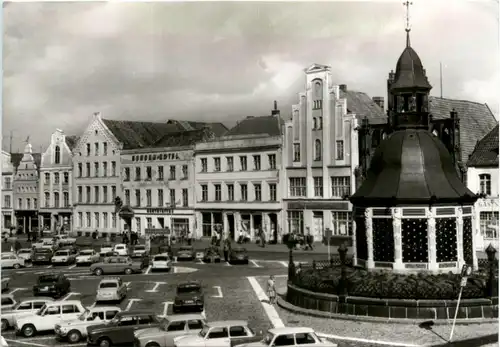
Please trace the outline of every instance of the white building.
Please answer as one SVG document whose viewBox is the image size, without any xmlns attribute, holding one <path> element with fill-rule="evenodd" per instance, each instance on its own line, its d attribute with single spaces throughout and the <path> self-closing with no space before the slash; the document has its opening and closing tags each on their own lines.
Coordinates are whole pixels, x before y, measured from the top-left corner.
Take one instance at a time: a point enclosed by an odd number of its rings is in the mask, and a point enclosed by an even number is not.
<svg viewBox="0 0 500 347">
<path fill-rule="evenodd" d="M 2 197 L 1 204 L 2 208 L 1 229 L 7 229 L 15 225 L 15 218 L 13 218 L 13 180 L 14 168 L 11 159 L 11 154 L 5 151 L 2 151 Z"/>
<path fill-rule="evenodd" d="M 499 243 L 498 239 L 499 215 L 499 161 L 498 157 L 499 153 L 499 127 L 498 125 L 478 142 L 467 163 L 468 168 L 467 173 L 467 185 L 470 190 L 483 196 L 476 202 L 475 209 L 475 220 L 477 232 L 475 242 L 477 251 L 483 251 L 491 243 L 498 251 Z"/>
<path fill-rule="evenodd" d="M 282 122 L 275 103 L 274 115 L 261 117 L 249 117 L 241 122 L 221 137 L 213 141 L 197 144 L 195 151 L 197 237 L 212 237 L 216 228 L 222 228 L 225 236 L 235 240 L 245 231 L 254 240 L 260 227 L 265 233 L 267 242 L 281 239 L 281 193 L 280 188 L 281 146 L 282 142 L 281 131 Z"/>
</svg>

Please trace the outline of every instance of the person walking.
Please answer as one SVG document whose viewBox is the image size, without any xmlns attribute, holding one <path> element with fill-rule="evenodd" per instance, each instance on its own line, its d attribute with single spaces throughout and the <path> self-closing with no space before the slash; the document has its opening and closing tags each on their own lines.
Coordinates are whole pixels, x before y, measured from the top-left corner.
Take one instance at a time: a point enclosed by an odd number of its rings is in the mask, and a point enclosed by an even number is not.
<svg viewBox="0 0 500 347">
<path fill-rule="evenodd" d="M 265 235 L 264 231 L 262 227 L 260 227 L 259 230 L 260 243 L 262 248 L 265 248 L 265 241 L 266 243 Z"/>
<path fill-rule="evenodd" d="M 224 259 L 227 264 L 229 257 L 230 246 L 230 242 L 229 239 L 225 239 L 224 242 L 223 249 Z"/>
<path fill-rule="evenodd" d="M 269 302 L 272 306 L 273 305 L 276 303 L 276 297 L 275 280 L 273 275 L 271 275 L 268 280 L 267 283 L 267 293 L 269 298 Z"/>
</svg>

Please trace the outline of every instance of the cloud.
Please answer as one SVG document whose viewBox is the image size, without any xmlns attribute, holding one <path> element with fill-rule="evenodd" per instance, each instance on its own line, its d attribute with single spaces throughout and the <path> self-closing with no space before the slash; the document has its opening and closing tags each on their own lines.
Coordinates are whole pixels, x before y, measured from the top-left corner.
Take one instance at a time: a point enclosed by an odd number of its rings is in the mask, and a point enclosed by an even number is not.
<svg viewBox="0 0 500 347">
<path fill-rule="evenodd" d="M 35 148 L 47 144 L 53 131 L 59 127 L 69 134 L 81 133 L 95 111 L 101 111 L 104 117 L 116 119 L 151 120 L 184 119 L 227 122 L 230 126 L 243 117 L 268 114 L 275 99 L 284 115 L 288 114 L 305 84 L 303 69 L 314 63 L 331 65 L 334 82 L 373 95 L 386 95 L 386 80 L 388 72 L 393 69 L 405 43 L 405 12 L 399 1 L 389 2 L 282 2 L 278 3 L 254 2 L 172 2 L 141 3 L 95 2 L 11 3 L 4 7 L 3 117 L 5 133 L 14 130 L 14 147 L 22 148 L 21 142 L 30 134 Z M 486 103 L 498 114 L 499 67 L 497 3 L 457 1 L 451 7 L 446 1 L 421 0 L 410 11 L 412 25 L 411 42 L 424 63 L 435 95 L 439 95 L 439 62 L 443 62 L 443 92 L 445 97 L 471 100 Z"/>
</svg>

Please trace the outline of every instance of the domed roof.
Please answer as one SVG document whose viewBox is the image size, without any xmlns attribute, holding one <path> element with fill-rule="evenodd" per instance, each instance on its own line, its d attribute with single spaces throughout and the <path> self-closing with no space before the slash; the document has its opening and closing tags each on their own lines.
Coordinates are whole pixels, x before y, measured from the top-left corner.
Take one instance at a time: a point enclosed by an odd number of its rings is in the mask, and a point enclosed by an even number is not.
<svg viewBox="0 0 500 347">
<path fill-rule="evenodd" d="M 431 89 L 432 87 L 429 83 L 421 61 L 418 55 L 415 51 L 409 44 L 409 38 L 408 43 L 398 60 L 396 67 L 395 78 L 394 82 L 391 86 L 391 90 L 395 89 L 416 88 L 414 87 L 420 88 Z"/>
<path fill-rule="evenodd" d="M 472 204 L 477 200 L 477 196 L 466 187 L 459 178 L 449 153 L 441 140 L 426 130 L 418 129 L 408 129 L 394 132 L 379 145 L 374 155 L 365 180 L 357 191 L 351 196 L 350 201 L 356 206 L 374 207 L 379 206 L 384 207 L 404 205 L 441 204 Z"/>
</svg>

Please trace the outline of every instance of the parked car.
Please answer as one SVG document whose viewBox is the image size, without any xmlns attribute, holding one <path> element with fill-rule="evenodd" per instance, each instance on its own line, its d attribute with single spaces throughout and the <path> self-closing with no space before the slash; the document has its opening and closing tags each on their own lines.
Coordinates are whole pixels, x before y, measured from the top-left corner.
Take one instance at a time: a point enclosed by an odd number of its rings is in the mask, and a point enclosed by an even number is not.
<svg viewBox="0 0 500 347">
<path fill-rule="evenodd" d="M 51 259 L 51 263 L 54 265 L 59 265 L 63 264 L 67 265 L 72 264 L 76 262 L 76 256 L 68 249 L 62 249 L 55 252 Z"/>
<path fill-rule="evenodd" d="M 73 245 L 76 243 L 76 239 L 75 238 L 71 238 L 66 235 L 55 235 L 53 239 L 56 244 L 60 247 L 68 246 L 69 245 Z"/>
<path fill-rule="evenodd" d="M 1 297 L 1 311 L 13 308 L 17 302 L 12 294 L 2 294 Z"/>
<path fill-rule="evenodd" d="M 11 268 L 18 269 L 25 266 L 25 259 L 19 257 L 15 254 L 11 253 L 5 253 L 1 255 L 0 263 L 1 261 L 1 268 Z"/>
<path fill-rule="evenodd" d="M 108 347 L 114 345 L 118 345 L 133 346 L 134 340 L 134 330 L 156 327 L 160 325 L 161 319 L 151 312 L 147 311 L 121 311 L 111 321 L 106 324 L 94 325 L 87 328 L 87 346 L 91 346 Z"/>
<path fill-rule="evenodd" d="M 76 343 L 87 337 L 87 328 L 91 326 L 105 323 L 111 321 L 116 315 L 118 313 L 122 311 L 120 307 L 110 306 L 96 306 L 86 309 L 76 320 L 64 321 L 56 324 L 54 328 L 56 336 L 59 340 L 66 340 L 72 343 Z"/>
<path fill-rule="evenodd" d="M 98 286 L 97 291 L 96 298 L 96 302 L 103 301 L 120 301 L 126 297 L 128 289 L 126 285 L 123 282 L 121 278 L 117 277 L 109 277 L 101 280 Z"/>
<path fill-rule="evenodd" d="M 108 251 L 104 253 L 100 255 L 100 256 L 104 258 L 107 257 L 119 256 L 119 254 L 117 252 L 113 251 Z"/>
<path fill-rule="evenodd" d="M 46 249 L 55 250 L 57 247 L 57 245 L 52 238 L 43 238 L 37 242 L 32 244 L 32 248 L 37 249 Z"/>
<path fill-rule="evenodd" d="M 61 297 L 70 292 L 70 282 L 64 274 L 51 273 L 53 274 L 43 274 L 38 276 L 37 283 L 33 287 L 33 293 L 35 296 L 42 295 L 50 295 L 54 297 Z"/>
<path fill-rule="evenodd" d="M 11 278 L 2 278 L 1 281 L 1 288 L 2 294 L 5 290 L 6 292 L 9 289 L 10 279 Z"/>
<path fill-rule="evenodd" d="M 203 262 L 208 263 L 217 263 L 221 261 L 221 257 L 220 253 L 218 249 L 213 247 L 210 247 L 205 249 L 203 258 Z"/>
<path fill-rule="evenodd" d="M 205 318 L 200 314 L 182 314 L 180 315 L 173 315 L 162 320 L 158 327 L 149 328 L 136 331 L 134 335 L 135 335 L 134 347 L 156 346 L 157 347 L 168 347 L 173 345 L 173 341 L 175 337 L 187 335 L 194 335 L 199 333 L 206 322 Z"/>
<path fill-rule="evenodd" d="M 304 327 L 284 327 L 280 328 L 270 329 L 261 341 L 239 344 L 235 345 L 235 347 L 257 347 L 274 346 L 293 347 L 297 346 L 326 347 L 337 347 L 337 344 L 322 338 L 318 337 L 312 328 Z"/>
<path fill-rule="evenodd" d="M 0 346 L 5 347 L 9 347 L 4 337 L 2 336 L 0 336 Z"/>
<path fill-rule="evenodd" d="M 34 251 L 32 261 L 33 265 L 38 264 L 46 263 L 50 263 L 52 258 L 53 254 L 52 250 L 48 248 L 36 248 Z"/>
<path fill-rule="evenodd" d="M 182 336 L 173 340 L 176 347 L 207 347 L 211 346 L 230 347 L 236 344 L 240 344 L 262 340 L 262 336 L 257 336 L 252 329 L 248 327 L 248 322 L 241 320 L 230 320 L 226 321 L 207 322 L 201 331 L 198 335 Z"/>
<path fill-rule="evenodd" d="M 33 249 L 27 248 L 21 248 L 17 253 L 18 257 L 30 262 L 32 261 L 33 253 Z"/>
<path fill-rule="evenodd" d="M 101 245 L 100 252 L 99 252 L 101 256 L 105 256 L 103 255 L 108 252 L 112 252 L 114 247 L 113 245 L 109 243 L 104 243 L 106 244 Z"/>
<path fill-rule="evenodd" d="M 95 250 L 91 249 L 82 249 L 76 257 L 76 265 L 78 266 L 88 264 L 92 264 L 97 262 L 100 260 L 100 256 Z"/>
<path fill-rule="evenodd" d="M 34 313 L 18 318 L 14 325 L 16 332 L 21 334 L 25 337 L 34 337 L 38 332 L 54 330 L 56 324 L 59 324 L 64 321 L 77 319 L 85 310 L 85 309 L 81 302 L 77 300 L 69 300 L 65 301 L 55 301 L 46 303 L 41 309 Z"/>
<path fill-rule="evenodd" d="M 249 260 L 248 253 L 246 249 L 241 247 L 235 247 L 237 248 L 232 248 L 229 254 L 229 263 L 232 264 L 239 263 L 248 264 Z"/>
<path fill-rule="evenodd" d="M 196 256 L 194 249 L 192 246 L 181 246 L 176 255 L 177 256 L 177 260 L 194 260 Z"/>
<path fill-rule="evenodd" d="M 139 257 L 144 256 L 147 252 L 145 245 L 135 245 L 132 252 L 132 257 Z"/>
<path fill-rule="evenodd" d="M 162 253 L 164 254 L 159 254 L 154 256 L 152 262 L 152 266 L 151 271 L 170 271 L 171 267 L 171 260 L 168 254 L 166 253 Z"/>
<path fill-rule="evenodd" d="M 128 256 L 128 250 L 127 245 L 123 244 L 117 244 L 113 247 L 113 251 L 118 253 L 118 255 L 124 256 Z"/>
<path fill-rule="evenodd" d="M 183 311 L 192 310 L 202 312 L 204 309 L 204 295 L 201 283 L 198 281 L 189 281 L 181 283 L 177 286 L 175 299 L 173 305 L 173 312 L 178 313 Z"/>
<path fill-rule="evenodd" d="M 101 262 L 95 263 L 90 266 L 90 272 L 98 276 L 105 274 L 117 274 L 124 273 L 128 275 L 134 273 L 138 273 L 142 272 L 143 266 L 141 262 L 135 262 L 129 257 L 116 256 L 106 258 Z"/>
<path fill-rule="evenodd" d="M 171 247 L 167 245 L 163 245 L 158 248 L 158 254 L 163 254 L 165 253 L 169 255 L 170 259 L 172 259 L 174 255 Z"/>
<path fill-rule="evenodd" d="M 6 330 L 10 327 L 14 326 L 16 318 L 33 313 L 37 311 L 43 307 L 46 303 L 54 301 L 54 298 L 44 297 L 38 297 L 36 298 L 27 298 L 23 299 L 15 305 L 10 309 L 6 309 L 2 308 L 1 319 L 1 330 L 2 332 Z"/>
</svg>

